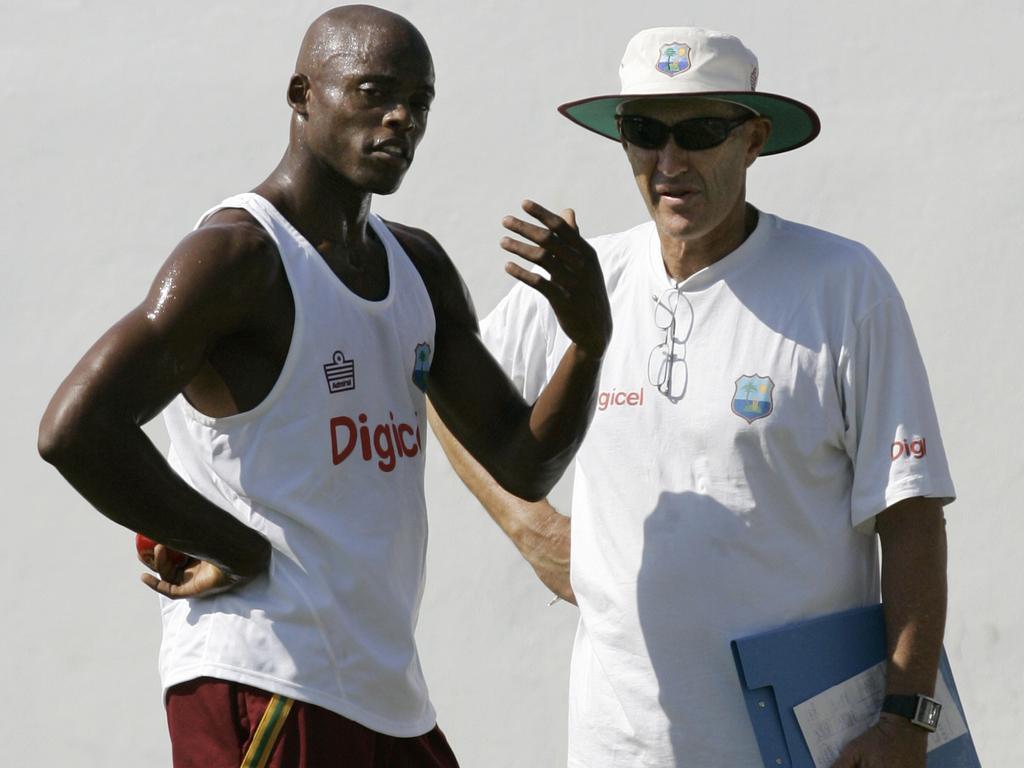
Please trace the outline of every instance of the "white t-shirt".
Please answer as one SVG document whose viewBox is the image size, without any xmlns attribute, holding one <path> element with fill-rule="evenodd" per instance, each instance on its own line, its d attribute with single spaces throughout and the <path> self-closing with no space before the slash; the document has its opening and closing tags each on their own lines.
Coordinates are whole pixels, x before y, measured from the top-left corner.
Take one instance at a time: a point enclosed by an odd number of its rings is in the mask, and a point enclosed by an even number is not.
<svg viewBox="0 0 1024 768">
<path fill-rule="evenodd" d="M 327 708 L 378 732 L 403 737 L 422 735 L 436 724 L 413 637 L 423 586 L 427 526 L 424 495 L 425 382 L 436 330 L 432 304 L 418 272 L 385 225 L 372 214 L 368 223 L 387 251 L 389 294 L 380 301 L 368 301 L 349 290 L 302 235 L 263 197 L 249 193 L 226 199 L 218 208 L 244 208 L 276 241 L 294 299 L 294 327 L 287 358 L 272 391 L 252 410 L 222 418 L 206 417 L 180 395 L 163 412 L 171 442 L 171 463 L 184 480 L 209 499 L 267 538 L 273 549 L 268 573 L 236 589 L 199 600 L 163 600 L 163 637 L 160 666 L 164 688 L 204 675 L 242 683 Z"/>
<path fill-rule="evenodd" d="M 951 500 L 954 496 L 925 372 L 905 307 L 889 275 L 867 248 L 833 235 L 761 213 L 758 227 L 736 251 L 677 285 L 666 275 L 654 222 L 591 241 L 602 260 L 615 326 L 601 375 L 598 411 L 577 458 L 573 504 L 571 579 L 581 609 L 570 677 L 570 767 L 693 765 L 736 768 L 761 765 L 728 643 L 735 638 L 807 617 L 877 602 L 880 593 L 873 516 L 899 500 L 920 495 Z M 568 343 L 547 303 L 528 287 L 516 286 L 482 324 L 485 342 L 528 399 L 537 397 Z"/>
</svg>

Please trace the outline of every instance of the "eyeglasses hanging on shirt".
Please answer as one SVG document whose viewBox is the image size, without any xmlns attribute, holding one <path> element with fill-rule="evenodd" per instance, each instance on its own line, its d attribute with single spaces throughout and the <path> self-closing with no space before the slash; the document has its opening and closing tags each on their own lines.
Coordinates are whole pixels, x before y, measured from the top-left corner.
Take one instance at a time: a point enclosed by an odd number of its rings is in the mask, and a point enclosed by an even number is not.
<svg viewBox="0 0 1024 768">
<path fill-rule="evenodd" d="M 686 344 L 693 326 L 693 308 L 686 296 L 677 285 L 668 289 L 661 294 L 652 296 L 654 303 L 654 318 L 656 326 L 664 333 L 663 341 L 653 348 L 648 359 L 648 381 L 672 402 L 678 402 L 685 396 L 688 380 L 688 370 L 686 360 Z"/>
</svg>

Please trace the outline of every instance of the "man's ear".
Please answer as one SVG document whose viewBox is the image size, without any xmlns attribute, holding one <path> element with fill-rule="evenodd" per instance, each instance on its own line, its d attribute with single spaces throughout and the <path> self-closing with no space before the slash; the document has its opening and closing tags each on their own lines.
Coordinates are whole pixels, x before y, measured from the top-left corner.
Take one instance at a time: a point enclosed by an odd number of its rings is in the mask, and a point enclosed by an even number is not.
<svg viewBox="0 0 1024 768">
<path fill-rule="evenodd" d="M 302 74 L 296 73 L 291 78 L 289 82 L 286 98 L 289 105 L 296 113 L 304 117 L 308 116 L 308 101 L 310 89 L 310 85 L 308 77 Z"/>
<path fill-rule="evenodd" d="M 772 125 L 770 119 L 759 117 L 750 121 L 752 124 L 752 128 L 749 134 L 749 141 L 746 162 L 746 166 L 749 168 L 761 153 L 770 135 L 772 129 Z"/>
</svg>

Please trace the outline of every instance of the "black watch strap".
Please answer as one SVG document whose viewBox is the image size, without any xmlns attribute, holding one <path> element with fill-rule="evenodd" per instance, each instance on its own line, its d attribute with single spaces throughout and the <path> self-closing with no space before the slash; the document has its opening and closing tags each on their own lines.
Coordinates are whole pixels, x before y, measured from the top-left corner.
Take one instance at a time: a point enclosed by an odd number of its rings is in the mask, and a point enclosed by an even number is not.
<svg viewBox="0 0 1024 768">
<path fill-rule="evenodd" d="M 930 732 L 934 732 L 937 727 L 942 708 L 941 704 L 932 698 L 921 694 L 914 694 L 910 695 L 886 695 L 882 705 L 882 712 L 898 715 L 906 718 L 916 725 Z"/>
</svg>

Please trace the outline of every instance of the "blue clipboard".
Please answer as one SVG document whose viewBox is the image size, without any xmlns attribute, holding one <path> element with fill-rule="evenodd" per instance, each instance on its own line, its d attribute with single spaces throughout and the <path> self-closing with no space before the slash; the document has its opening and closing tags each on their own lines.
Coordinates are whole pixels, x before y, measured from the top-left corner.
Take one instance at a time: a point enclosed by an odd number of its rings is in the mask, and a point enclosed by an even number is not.
<svg viewBox="0 0 1024 768">
<path fill-rule="evenodd" d="M 732 641 L 731 646 L 740 682 L 765 768 L 815 768 L 794 712 L 794 706 L 886 659 L 886 635 L 881 604 L 819 617 Z M 969 732 L 928 753 L 927 768 L 981 768 L 974 745 Z M 944 649 L 939 668 L 962 715 L 963 708 Z"/>
</svg>

